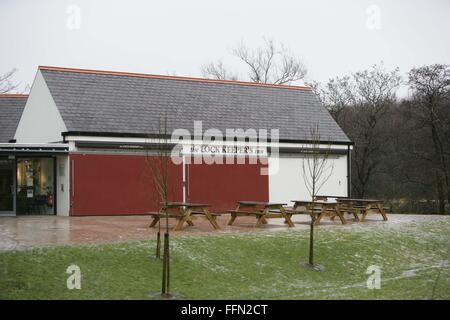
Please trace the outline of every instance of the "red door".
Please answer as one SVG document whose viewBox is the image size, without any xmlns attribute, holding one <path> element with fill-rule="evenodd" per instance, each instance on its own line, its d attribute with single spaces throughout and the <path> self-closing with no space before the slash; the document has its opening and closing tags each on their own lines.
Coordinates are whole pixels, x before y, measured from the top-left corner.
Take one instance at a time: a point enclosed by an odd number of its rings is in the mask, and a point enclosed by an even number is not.
<svg viewBox="0 0 450 320">
<path fill-rule="evenodd" d="M 261 175 L 260 169 L 267 166 L 259 163 L 250 165 L 247 160 L 245 164 L 227 164 L 205 164 L 207 163 L 195 164 L 192 159 L 190 164 L 186 164 L 185 172 L 186 180 L 186 193 L 188 202 L 197 203 L 207 203 L 213 205 L 212 210 L 223 211 L 236 208 L 236 202 L 241 200 L 256 201 L 268 201 L 269 198 L 268 175 Z"/>
<path fill-rule="evenodd" d="M 138 155 L 85 154 L 70 154 L 71 180 L 71 215 L 114 215 L 145 214 L 150 211 L 159 211 L 161 201 L 146 163 L 149 157 Z M 182 201 L 182 165 L 176 165 L 169 161 L 168 182 L 169 201 Z"/>
</svg>

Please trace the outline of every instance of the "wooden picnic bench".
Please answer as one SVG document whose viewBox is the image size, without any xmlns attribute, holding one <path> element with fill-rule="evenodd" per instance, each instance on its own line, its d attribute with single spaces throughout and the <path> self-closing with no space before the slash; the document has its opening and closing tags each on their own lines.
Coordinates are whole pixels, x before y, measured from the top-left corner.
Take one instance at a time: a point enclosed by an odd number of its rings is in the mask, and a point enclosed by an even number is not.
<svg viewBox="0 0 450 320">
<path fill-rule="evenodd" d="M 272 203 L 268 202 L 248 201 L 239 201 L 236 208 L 237 209 L 226 211 L 232 215 L 227 225 L 232 225 L 238 216 L 255 216 L 257 219 L 255 227 L 259 227 L 267 223 L 267 219 L 276 218 L 284 218 L 285 223 L 290 227 L 294 227 L 294 224 L 291 219 L 292 214 L 288 214 L 283 206 L 287 204 L 283 203 Z"/>
<path fill-rule="evenodd" d="M 149 227 L 153 227 L 159 222 L 161 218 L 174 218 L 178 221 L 174 229 L 176 231 L 181 230 L 185 222 L 186 223 L 191 226 L 193 226 L 192 217 L 196 215 L 200 215 L 205 217 L 210 222 L 214 229 L 218 230 L 220 227 L 215 218 L 221 214 L 215 213 L 211 213 L 208 209 L 212 206 L 208 204 L 200 204 L 181 202 L 169 202 L 164 204 L 159 212 L 149 212 L 148 214 L 153 217 L 153 219 Z"/>
<path fill-rule="evenodd" d="M 338 201 L 330 201 L 318 200 L 314 201 L 298 200 L 290 200 L 294 202 L 293 211 L 298 211 L 298 207 L 305 207 L 305 210 L 299 211 L 303 213 L 308 213 L 311 215 L 317 215 L 315 220 L 314 225 L 319 225 L 322 219 L 326 216 L 333 220 L 337 215 L 340 219 L 342 224 L 346 224 L 347 222 L 339 208 Z"/>
<path fill-rule="evenodd" d="M 340 208 L 347 208 L 344 210 L 352 210 L 356 216 L 358 211 L 362 216 L 360 220 L 362 223 L 366 218 L 370 211 L 374 211 L 382 215 L 384 221 L 387 221 L 388 219 L 383 206 L 384 201 L 375 199 L 359 199 L 345 198 L 336 199 L 340 204 Z"/>
</svg>

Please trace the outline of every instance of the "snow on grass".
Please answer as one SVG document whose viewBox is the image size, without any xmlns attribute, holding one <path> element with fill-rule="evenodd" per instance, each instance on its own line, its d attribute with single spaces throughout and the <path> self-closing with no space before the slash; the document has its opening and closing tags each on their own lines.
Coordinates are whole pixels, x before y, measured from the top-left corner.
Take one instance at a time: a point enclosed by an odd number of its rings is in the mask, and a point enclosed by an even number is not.
<svg viewBox="0 0 450 320">
<path fill-rule="evenodd" d="M 172 290 L 181 293 L 183 297 L 194 299 L 393 299 L 411 299 L 450 298 L 450 272 L 448 263 L 450 251 L 450 217 L 414 216 L 401 222 L 373 222 L 335 227 L 321 226 L 315 230 L 315 260 L 326 268 L 324 273 L 306 269 L 301 265 L 308 260 L 309 231 L 304 229 L 281 229 L 276 232 L 268 230 L 245 234 L 217 233 L 207 235 L 171 237 Z M 70 299 L 103 298 L 107 299 L 126 298 L 146 299 L 150 291 L 158 291 L 160 285 L 161 263 L 147 258 L 154 256 L 156 247 L 155 239 L 101 244 L 86 244 L 75 246 L 43 247 L 20 251 L 16 250 L 0 252 L 0 298 L 65 298 Z M 83 290 L 68 293 L 65 287 L 65 268 L 72 263 L 79 264 L 84 275 Z M 366 270 L 369 265 L 378 265 L 382 271 L 381 290 L 368 290 L 366 283 L 367 277 Z"/>
</svg>

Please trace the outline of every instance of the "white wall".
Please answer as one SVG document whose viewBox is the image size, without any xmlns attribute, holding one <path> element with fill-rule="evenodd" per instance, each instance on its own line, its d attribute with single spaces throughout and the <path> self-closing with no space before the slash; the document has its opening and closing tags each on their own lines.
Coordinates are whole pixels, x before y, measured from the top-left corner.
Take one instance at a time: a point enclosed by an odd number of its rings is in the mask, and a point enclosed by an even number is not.
<svg viewBox="0 0 450 320">
<path fill-rule="evenodd" d="M 67 131 L 66 127 L 47 86 L 47 85 L 40 71 L 38 71 L 31 90 L 21 118 L 20 120 L 14 137 L 17 141 L 17 143 L 45 143 L 62 141 L 61 132 Z"/>
<path fill-rule="evenodd" d="M 69 216 L 70 208 L 70 189 L 69 177 L 70 173 L 69 166 L 69 158 L 68 154 L 63 156 L 56 156 L 56 178 L 57 200 L 57 216 Z"/>
<path fill-rule="evenodd" d="M 279 161 L 277 174 L 269 175 L 269 202 L 281 202 L 291 204 L 291 200 L 312 200 L 303 180 L 302 159 L 299 155 L 292 156 L 282 155 L 280 158 L 269 157 L 269 166 L 276 167 L 276 161 Z M 330 155 L 327 164 L 334 167 L 331 176 L 317 194 L 322 195 L 343 196 L 347 196 L 347 155 Z"/>
</svg>

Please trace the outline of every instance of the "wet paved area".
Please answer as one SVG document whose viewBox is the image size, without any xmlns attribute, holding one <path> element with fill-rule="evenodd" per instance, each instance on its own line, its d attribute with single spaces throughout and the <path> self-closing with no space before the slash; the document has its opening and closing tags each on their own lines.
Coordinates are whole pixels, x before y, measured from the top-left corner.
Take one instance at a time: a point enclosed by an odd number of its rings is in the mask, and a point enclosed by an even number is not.
<svg viewBox="0 0 450 320">
<path fill-rule="evenodd" d="M 36 246 L 59 245 L 137 240 L 154 239 L 159 228 L 148 228 L 152 218 L 148 216 L 101 216 L 79 217 L 37 216 L 19 216 L 17 217 L 0 217 L 0 250 L 11 250 Z M 230 215 L 223 215 L 217 219 L 222 230 L 214 230 L 209 222 L 202 217 L 194 217 L 194 226 L 185 225 L 182 231 L 171 231 L 171 236 L 180 236 L 233 233 L 286 230 L 288 227 L 284 224 L 283 219 L 270 219 L 267 224 L 260 228 L 254 227 L 256 221 L 255 217 L 238 217 L 233 226 L 226 226 Z M 350 228 L 357 225 L 366 224 L 401 224 L 424 219 L 431 219 L 437 216 L 411 215 L 400 215 L 390 214 L 388 222 L 383 222 L 379 215 L 369 216 L 369 220 L 363 223 L 357 223 L 349 219 L 347 225 L 342 225 L 338 219 L 331 221 L 327 219 L 323 220 L 318 228 Z M 295 227 L 289 229 L 307 230 L 309 226 L 309 215 L 297 215 L 293 217 Z M 176 219 L 169 219 L 169 226 L 173 227 Z M 160 226 L 165 226 L 164 221 Z"/>
</svg>

